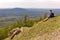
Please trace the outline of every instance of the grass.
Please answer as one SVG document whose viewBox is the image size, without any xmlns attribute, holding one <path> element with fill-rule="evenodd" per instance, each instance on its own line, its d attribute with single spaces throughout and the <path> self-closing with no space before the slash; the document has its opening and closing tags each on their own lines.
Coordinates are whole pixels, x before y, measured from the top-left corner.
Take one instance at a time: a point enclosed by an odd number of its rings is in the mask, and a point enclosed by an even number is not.
<svg viewBox="0 0 60 40">
<path fill-rule="evenodd" d="M 25 30 L 19 34 L 14 37 L 13 40 L 28 40 L 32 39 L 33 40 L 33 38 L 37 36 L 38 34 L 42 35 L 46 33 L 50 33 L 54 31 L 56 29 L 60 28 L 60 16 L 59 16 L 52 18 L 45 22 L 43 22 L 41 21 L 36 24 L 32 25 L 34 26 L 29 29 Z M 7 39 L 6 38 L 6 40 L 7 40 Z"/>
</svg>

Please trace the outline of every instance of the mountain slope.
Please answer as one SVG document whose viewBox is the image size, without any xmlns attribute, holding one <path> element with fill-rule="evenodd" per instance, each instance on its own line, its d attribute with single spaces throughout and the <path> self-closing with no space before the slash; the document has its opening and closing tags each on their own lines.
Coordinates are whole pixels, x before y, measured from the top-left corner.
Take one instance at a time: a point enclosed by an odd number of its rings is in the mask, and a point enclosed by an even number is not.
<svg viewBox="0 0 60 40">
<path fill-rule="evenodd" d="M 60 16 L 59 16 L 52 18 L 48 20 L 45 22 L 42 21 L 38 23 L 33 25 L 34 26 L 29 29 L 25 30 L 22 30 L 24 31 L 14 37 L 13 40 L 50 40 L 47 38 L 53 39 L 51 38 L 49 37 L 51 36 L 52 37 L 54 34 L 52 36 L 51 35 L 52 33 L 56 33 L 60 27 Z M 8 38 L 4 40 L 9 40 L 9 38 Z M 56 32 L 56 30 L 57 30 L 57 31 Z"/>
</svg>

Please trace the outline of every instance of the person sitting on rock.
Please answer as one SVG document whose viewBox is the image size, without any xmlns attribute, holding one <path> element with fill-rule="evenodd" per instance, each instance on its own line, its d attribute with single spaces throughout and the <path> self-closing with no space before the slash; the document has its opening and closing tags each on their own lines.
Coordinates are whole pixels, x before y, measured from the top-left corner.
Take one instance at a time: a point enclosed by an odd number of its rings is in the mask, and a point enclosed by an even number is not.
<svg viewBox="0 0 60 40">
<path fill-rule="evenodd" d="M 54 12 L 53 14 L 52 10 L 50 10 L 50 16 L 47 18 L 53 18 L 54 16 Z"/>
<path fill-rule="evenodd" d="M 50 10 L 50 14 L 48 18 L 43 21 L 44 22 L 48 20 L 50 18 L 51 18 L 55 17 L 53 12 L 51 11 L 53 10 Z"/>
</svg>

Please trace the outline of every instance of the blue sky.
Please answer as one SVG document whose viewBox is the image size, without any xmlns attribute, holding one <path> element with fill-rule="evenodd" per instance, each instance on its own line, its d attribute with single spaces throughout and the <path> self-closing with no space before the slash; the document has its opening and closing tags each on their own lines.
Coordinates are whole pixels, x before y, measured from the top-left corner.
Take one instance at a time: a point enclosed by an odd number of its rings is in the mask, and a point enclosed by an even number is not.
<svg viewBox="0 0 60 40">
<path fill-rule="evenodd" d="M 0 8 L 17 8 L 15 7 L 22 8 L 60 8 L 60 0 L 0 0 Z"/>
</svg>

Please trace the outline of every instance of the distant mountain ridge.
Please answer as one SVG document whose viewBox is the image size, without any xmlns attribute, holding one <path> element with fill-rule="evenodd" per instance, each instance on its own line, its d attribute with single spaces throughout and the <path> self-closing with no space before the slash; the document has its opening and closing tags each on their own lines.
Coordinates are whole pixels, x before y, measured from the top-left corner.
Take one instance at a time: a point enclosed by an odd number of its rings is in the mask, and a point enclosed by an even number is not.
<svg viewBox="0 0 60 40">
<path fill-rule="evenodd" d="M 36 9 L 32 8 L 34 9 L 31 9 L 27 8 L 29 9 L 25 8 L 9 8 L 7 9 L 0 9 L 0 17 L 7 16 L 22 16 L 26 14 L 28 14 L 30 16 L 40 16 L 44 14 L 45 13 L 49 13 L 49 10 L 51 9 Z M 53 12 L 56 14 L 60 14 L 60 9 L 53 9 Z"/>
</svg>

